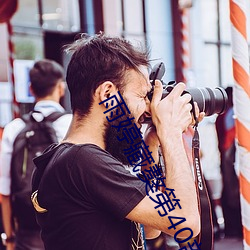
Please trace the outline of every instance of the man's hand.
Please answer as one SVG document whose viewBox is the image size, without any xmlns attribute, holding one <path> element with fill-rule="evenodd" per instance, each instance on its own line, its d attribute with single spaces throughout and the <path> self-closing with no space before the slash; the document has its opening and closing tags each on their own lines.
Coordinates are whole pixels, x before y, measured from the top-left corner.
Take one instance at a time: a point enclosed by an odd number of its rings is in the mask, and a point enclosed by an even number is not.
<svg viewBox="0 0 250 250">
<path fill-rule="evenodd" d="M 196 102 L 194 102 L 195 112 L 195 114 L 197 118 L 198 122 L 201 122 L 205 116 L 205 112 L 200 112 L 198 106 Z M 190 125 L 195 125 L 195 124 L 196 120 L 195 122 L 194 117 L 192 117 L 192 124 Z"/>
<path fill-rule="evenodd" d="M 157 133 L 158 137 L 164 136 L 171 134 L 175 135 L 176 134 L 180 134 L 187 129 L 190 124 L 192 124 L 192 113 L 191 115 L 192 106 L 190 103 L 191 98 L 191 94 L 186 94 L 182 95 L 185 88 L 185 83 L 178 83 L 169 94 L 165 98 L 161 100 L 163 90 L 161 81 L 156 80 L 155 85 L 153 97 L 151 103 L 151 110 L 152 120 L 157 129 Z"/>
<path fill-rule="evenodd" d="M 144 136 L 144 141 L 145 141 L 147 145 L 152 145 L 153 147 L 157 147 L 157 149 L 160 145 L 159 140 L 157 135 L 155 126 L 151 123 L 150 125 L 149 123 L 145 131 Z"/>
</svg>

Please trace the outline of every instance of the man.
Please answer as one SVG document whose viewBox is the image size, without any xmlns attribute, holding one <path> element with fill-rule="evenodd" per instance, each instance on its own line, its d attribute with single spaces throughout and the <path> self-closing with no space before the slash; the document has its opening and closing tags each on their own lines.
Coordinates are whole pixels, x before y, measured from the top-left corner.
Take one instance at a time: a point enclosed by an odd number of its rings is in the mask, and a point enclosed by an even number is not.
<svg viewBox="0 0 250 250">
<path fill-rule="evenodd" d="M 236 152 L 235 143 L 235 120 L 234 116 L 233 95 L 233 87 L 229 86 L 225 90 L 228 96 L 228 107 L 227 111 L 223 114 L 217 117 L 216 124 L 219 145 L 219 149 L 221 156 L 221 168 L 223 184 L 222 199 L 222 204 L 225 221 L 225 235 L 229 237 L 242 237 L 242 229 L 241 211 L 240 204 L 239 181 L 238 177 L 239 175 L 239 166 L 235 157 L 235 150 Z"/>
<path fill-rule="evenodd" d="M 2 195 L 2 210 L 4 229 L 7 237 L 6 244 L 6 250 L 12 250 L 14 249 L 19 250 L 23 249 L 28 250 L 40 250 L 44 249 L 43 243 L 40 236 L 40 230 L 37 225 L 37 230 L 33 231 L 26 228 L 21 223 L 14 228 L 13 225 L 13 220 L 11 196 L 11 162 L 14 142 L 19 133 L 23 130 L 26 125 L 22 119 L 18 118 L 6 125 L 3 134 L 1 152 L 1 161 L 0 192 Z M 36 111 L 40 111 L 45 118 L 54 112 L 61 112 L 62 116 L 53 122 L 52 126 L 55 130 L 58 140 L 62 140 L 65 135 L 71 120 L 71 115 L 67 114 L 63 114 L 65 111 L 59 103 L 60 98 L 64 95 L 65 89 L 65 84 L 63 80 L 63 69 L 57 62 L 45 59 L 36 62 L 29 73 L 30 77 L 30 92 L 34 95 L 36 103 L 34 109 Z"/>
<path fill-rule="evenodd" d="M 152 102 L 149 102 L 147 95 L 151 88 L 148 72 L 149 61 L 147 52 L 142 52 L 133 47 L 129 42 L 123 39 L 98 34 L 94 36 L 85 35 L 67 49 L 73 53 L 67 72 L 67 83 L 70 91 L 73 119 L 67 135 L 61 144 L 52 146 L 46 153 L 34 160 L 38 170 L 34 179 L 34 191 L 33 200 L 37 213 L 38 221 L 42 228 L 42 236 L 47 250 L 114 249 L 143 249 L 143 242 L 139 223 L 144 225 L 148 238 L 157 237 L 161 231 L 173 236 L 180 229 L 187 227 L 193 231 L 194 236 L 198 234 L 200 222 L 194 181 L 183 145 L 182 134 L 192 122 L 190 94 L 181 95 L 185 87 L 183 83 L 178 84 L 168 96 L 161 101 L 162 85 L 160 81 L 156 81 Z M 120 129 L 123 124 L 132 122 L 139 128 L 144 118 L 151 114 L 156 131 L 152 129 L 147 131 L 145 141 L 155 156 L 160 143 L 167 168 L 166 186 L 175 190 L 175 195 L 181 202 L 182 209 L 177 208 L 171 212 L 171 216 L 184 217 L 186 221 L 176 226 L 176 230 L 168 228 L 172 225 L 167 216 L 161 217 L 155 208 L 155 204 L 151 199 L 156 199 L 161 192 L 155 190 L 146 195 L 145 184 L 139 178 L 131 174 L 125 166 L 130 164 L 126 153 L 131 146 L 124 138 L 125 129 Z M 119 117 L 121 113 L 114 110 L 109 114 L 104 114 L 108 108 L 114 105 L 113 96 L 117 96 L 123 106 L 124 116 Z M 191 234 L 184 230 L 177 235 L 181 238 L 186 238 Z M 141 141 L 134 136 L 136 144 Z M 118 90 L 124 99 L 125 104 L 119 95 Z M 107 118 L 114 121 L 110 123 Z M 112 118 L 117 115 L 117 119 Z"/>
</svg>

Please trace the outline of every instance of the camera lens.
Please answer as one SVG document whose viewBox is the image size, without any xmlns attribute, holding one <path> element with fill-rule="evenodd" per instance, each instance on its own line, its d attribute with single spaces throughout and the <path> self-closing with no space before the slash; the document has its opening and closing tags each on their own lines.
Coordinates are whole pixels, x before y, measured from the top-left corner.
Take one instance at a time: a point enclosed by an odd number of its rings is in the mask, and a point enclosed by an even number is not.
<svg viewBox="0 0 250 250">
<path fill-rule="evenodd" d="M 228 97 L 226 91 L 222 88 L 218 87 L 214 89 L 208 88 L 189 88 L 183 93 L 189 92 L 191 95 L 193 99 L 198 105 L 200 112 L 205 112 L 205 115 L 208 116 L 215 114 L 215 113 L 220 114 L 224 113 L 227 109 L 228 101 Z M 151 83 L 153 87 L 149 94 L 148 95 L 148 99 L 151 101 L 153 94 L 154 85 L 154 81 L 157 79 L 161 79 L 165 72 L 165 67 L 163 62 L 162 62 L 155 65 L 152 70 L 150 76 Z M 172 81 L 167 84 L 163 82 L 162 82 L 164 87 L 163 90 L 162 99 L 168 95 L 172 90 L 176 84 L 176 81 Z"/>
<path fill-rule="evenodd" d="M 186 90 L 192 95 L 193 101 L 197 102 L 200 112 L 202 111 L 205 112 L 206 116 L 208 116 L 212 115 L 216 113 L 221 114 L 225 112 L 227 108 L 228 98 L 227 94 L 223 88 L 218 87 L 214 89 L 208 88 L 190 88 Z"/>
</svg>

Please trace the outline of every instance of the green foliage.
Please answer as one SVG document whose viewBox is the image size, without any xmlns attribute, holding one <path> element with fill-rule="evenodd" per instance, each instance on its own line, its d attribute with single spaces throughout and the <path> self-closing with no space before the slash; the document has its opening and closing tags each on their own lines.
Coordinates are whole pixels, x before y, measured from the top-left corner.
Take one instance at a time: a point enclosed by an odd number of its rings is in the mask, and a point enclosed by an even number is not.
<svg viewBox="0 0 250 250">
<path fill-rule="evenodd" d="M 34 60 L 36 57 L 36 47 L 33 41 L 26 39 L 19 39 L 14 43 L 15 49 L 15 58 L 17 59 L 30 60 Z"/>
</svg>

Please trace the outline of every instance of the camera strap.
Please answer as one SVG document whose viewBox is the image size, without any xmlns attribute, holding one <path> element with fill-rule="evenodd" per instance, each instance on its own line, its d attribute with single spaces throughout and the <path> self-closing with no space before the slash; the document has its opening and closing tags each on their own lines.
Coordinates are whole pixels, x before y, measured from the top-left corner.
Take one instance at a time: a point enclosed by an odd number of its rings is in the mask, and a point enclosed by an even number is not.
<svg viewBox="0 0 250 250">
<path fill-rule="evenodd" d="M 194 116 L 196 123 L 194 126 L 194 135 L 192 141 L 193 164 L 194 170 L 195 180 L 197 192 L 197 196 L 199 209 L 201 220 L 201 231 L 199 235 L 198 236 L 198 242 L 201 243 L 201 249 L 204 250 L 211 250 L 213 245 L 213 233 L 212 214 L 210 200 L 208 194 L 204 177 L 202 171 L 200 160 L 200 145 L 198 129 L 197 130 L 198 125 L 198 121 L 196 117 Z"/>
</svg>

